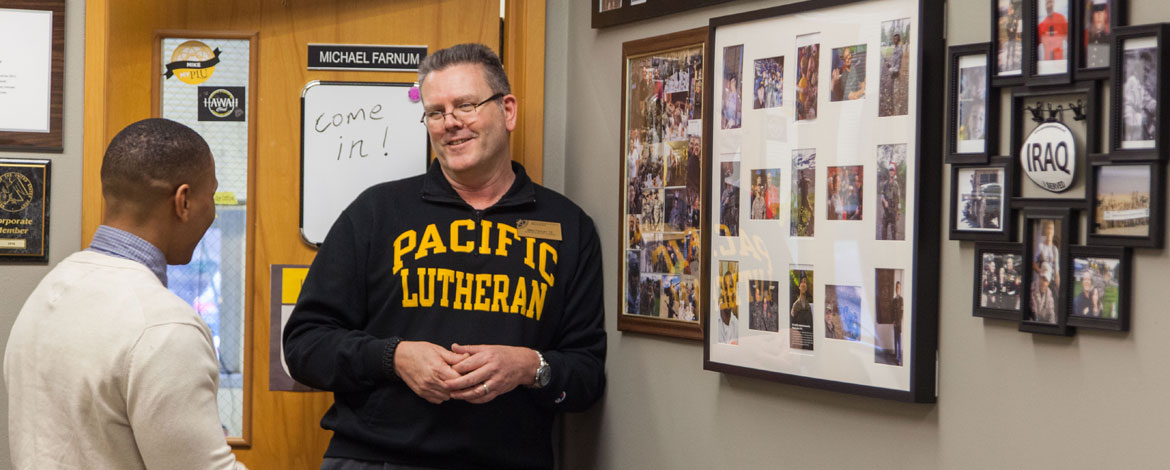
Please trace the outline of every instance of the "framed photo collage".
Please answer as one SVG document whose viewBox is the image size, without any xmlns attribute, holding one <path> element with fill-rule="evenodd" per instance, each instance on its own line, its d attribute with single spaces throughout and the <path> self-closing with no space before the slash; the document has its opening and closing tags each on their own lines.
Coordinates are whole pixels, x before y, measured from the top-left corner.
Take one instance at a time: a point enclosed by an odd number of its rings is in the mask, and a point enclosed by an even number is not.
<svg viewBox="0 0 1170 470">
<path fill-rule="evenodd" d="M 814 0 L 712 19 L 707 27 L 627 42 L 623 46 L 621 139 L 620 234 L 618 330 L 704 341 L 704 369 L 842 392 L 910 402 L 936 401 L 938 265 L 917 260 L 938 258 L 943 159 L 922 157 L 923 149 L 942 148 L 944 122 L 922 117 L 943 115 L 944 77 L 921 73 L 921 64 L 945 61 L 942 4 L 929 0 Z"/>
<path fill-rule="evenodd" d="M 941 124 L 921 118 L 941 110 L 942 86 L 921 73 L 921 63 L 944 60 L 937 4 L 915 0 L 802 2 L 711 20 L 704 121 L 709 172 L 705 177 L 703 269 L 709 273 L 703 332 L 705 369 L 903 401 L 933 402 L 937 333 L 937 266 L 917 259 L 937 257 L 939 228 L 937 222 L 939 181 L 942 164 L 921 159 L 922 150 L 941 145 Z"/>
<path fill-rule="evenodd" d="M 1074 334 L 1076 327 L 1123 331 L 1129 330 L 1132 249 L 1163 247 L 1167 118 L 1163 96 L 1170 24 L 1126 25 L 1126 0 L 992 0 L 990 43 L 951 46 L 948 52 L 949 78 L 946 161 L 950 164 L 949 239 L 976 241 L 972 307 L 973 316 L 1018 322 L 1020 331 L 1066 336 Z M 1004 150 L 996 132 L 1002 122 L 1000 102 L 1008 103 L 1009 140 Z"/>
</svg>

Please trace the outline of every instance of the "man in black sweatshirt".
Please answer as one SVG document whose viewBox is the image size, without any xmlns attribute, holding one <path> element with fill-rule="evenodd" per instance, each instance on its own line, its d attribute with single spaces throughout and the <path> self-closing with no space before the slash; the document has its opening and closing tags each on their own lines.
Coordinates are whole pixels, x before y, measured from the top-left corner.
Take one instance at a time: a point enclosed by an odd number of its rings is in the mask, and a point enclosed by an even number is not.
<svg viewBox="0 0 1170 470">
<path fill-rule="evenodd" d="M 486 46 L 466 44 L 441 50 L 426 58 L 419 69 L 425 123 L 435 158 L 425 175 L 377 185 L 363 192 L 337 219 L 315 259 L 284 333 L 285 354 L 292 377 L 308 385 L 334 392 L 335 402 L 321 421 L 334 434 L 321 469 L 379 469 L 552 468 L 551 429 L 555 412 L 585 410 L 599 398 L 604 388 L 605 335 L 600 244 L 592 219 L 565 197 L 530 181 L 521 165 L 512 162 L 509 136 L 516 123 L 518 106 L 498 57 Z"/>
</svg>

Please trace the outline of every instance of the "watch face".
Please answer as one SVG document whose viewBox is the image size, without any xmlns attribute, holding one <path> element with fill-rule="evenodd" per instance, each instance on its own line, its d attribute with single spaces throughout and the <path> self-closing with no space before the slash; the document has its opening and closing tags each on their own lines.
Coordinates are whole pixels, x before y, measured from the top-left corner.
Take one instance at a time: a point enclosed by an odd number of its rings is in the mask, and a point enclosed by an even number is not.
<svg viewBox="0 0 1170 470">
<path fill-rule="evenodd" d="M 546 363 L 540 367 L 538 371 L 537 387 L 546 387 L 551 380 L 551 371 L 550 367 Z"/>
</svg>

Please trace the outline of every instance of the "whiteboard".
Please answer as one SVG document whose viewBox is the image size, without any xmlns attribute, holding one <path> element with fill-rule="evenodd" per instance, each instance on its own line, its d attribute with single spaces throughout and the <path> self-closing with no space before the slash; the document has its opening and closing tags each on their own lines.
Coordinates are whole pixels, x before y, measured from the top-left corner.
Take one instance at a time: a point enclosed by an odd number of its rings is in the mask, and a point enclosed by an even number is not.
<svg viewBox="0 0 1170 470">
<path fill-rule="evenodd" d="M 423 112 L 421 102 L 412 102 L 409 97 L 410 83 L 365 82 L 334 82 L 310 81 L 304 88 L 301 95 L 302 128 L 301 153 L 300 227 L 302 239 L 310 245 L 319 246 L 341 212 L 363 191 L 374 184 L 424 174 L 427 165 L 428 141 L 425 125 L 419 121 Z"/>
</svg>

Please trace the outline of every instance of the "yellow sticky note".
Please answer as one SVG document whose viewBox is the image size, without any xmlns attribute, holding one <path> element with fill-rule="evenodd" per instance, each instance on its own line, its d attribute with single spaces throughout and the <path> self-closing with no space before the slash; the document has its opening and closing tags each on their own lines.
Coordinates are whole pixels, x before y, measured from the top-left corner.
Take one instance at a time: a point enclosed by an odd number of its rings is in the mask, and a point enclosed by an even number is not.
<svg viewBox="0 0 1170 470">
<path fill-rule="evenodd" d="M 214 203 L 217 205 L 238 205 L 239 203 L 233 192 L 227 191 L 223 192 L 216 192 L 214 195 Z"/>
<path fill-rule="evenodd" d="M 299 295 L 302 286 L 308 272 L 308 268 L 284 268 L 282 272 L 281 301 L 282 304 L 295 304 Z"/>
</svg>

